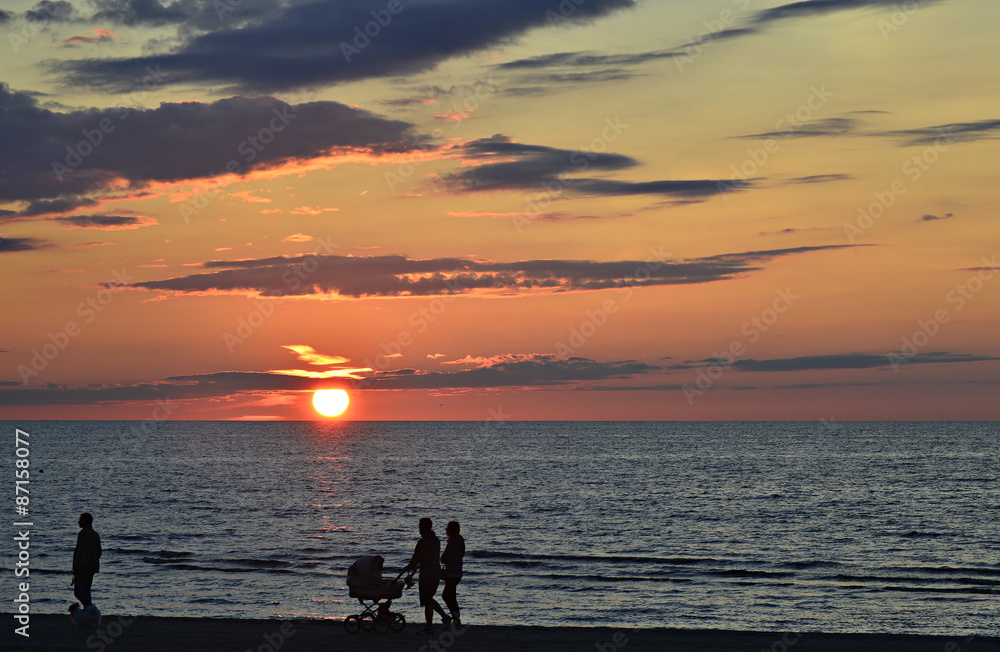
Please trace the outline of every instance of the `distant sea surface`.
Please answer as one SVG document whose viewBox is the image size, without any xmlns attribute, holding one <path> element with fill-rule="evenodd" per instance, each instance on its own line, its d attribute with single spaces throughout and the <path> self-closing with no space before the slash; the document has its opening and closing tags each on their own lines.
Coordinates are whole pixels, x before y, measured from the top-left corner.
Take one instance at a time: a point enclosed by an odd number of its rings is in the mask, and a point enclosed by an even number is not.
<svg viewBox="0 0 1000 652">
<path fill-rule="evenodd" d="M 136 422 L 4 422 L 8 464 L 13 467 L 15 426 L 30 433 L 31 600 L 36 613 L 63 613 L 71 600 L 70 569 L 79 512 L 92 511 L 104 548 L 101 572 L 94 581 L 95 602 L 108 614 L 254 618 L 342 618 L 358 609 L 345 588 L 346 570 L 359 555 L 381 554 L 391 577 L 408 560 L 418 536 L 417 518 L 429 515 L 444 546 L 444 523 L 459 519 L 468 549 L 459 597 L 467 623 L 941 634 L 993 633 L 1000 580 L 1000 423 L 742 423 L 170 422 L 147 428 Z M 15 546 L 3 545 L 6 611 L 11 611 Z M 422 620 L 415 587 L 393 604 L 411 623 Z"/>
</svg>

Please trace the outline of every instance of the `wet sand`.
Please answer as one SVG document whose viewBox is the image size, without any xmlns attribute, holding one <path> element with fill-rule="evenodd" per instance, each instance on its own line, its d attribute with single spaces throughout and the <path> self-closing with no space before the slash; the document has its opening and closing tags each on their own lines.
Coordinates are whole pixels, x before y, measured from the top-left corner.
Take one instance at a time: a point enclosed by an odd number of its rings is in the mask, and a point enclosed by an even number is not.
<svg viewBox="0 0 1000 652">
<path fill-rule="evenodd" d="M 830 652 L 834 651 L 871 652 L 1000 652 L 1000 638 L 973 636 L 940 637 L 872 634 L 851 634 L 740 632 L 716 630 L 628 629 L 577 627 L 554 628 L 542 627 L 471 626 L 446 631 L 438 624 L 434 636 L 418 635 L 419 625 L 411 623 L 400 633 L 361 632 L 353 635 L 346 633 L 340 620 L 260 620 L 140 617 L 132 619 L 109 616 L 95 629 L 76 628 L 65 615 L 32 615 L 28 639 L 13 633 L 16 623 L 10 614 L 0 640 L 0 650 L 102 650 L 148 652 L 273 652 L 362 650 L 376 652 L 459 650 L 482 652 L 505 652 L 511 650 L 596 651 L 749 652 Z"/>
</svg>

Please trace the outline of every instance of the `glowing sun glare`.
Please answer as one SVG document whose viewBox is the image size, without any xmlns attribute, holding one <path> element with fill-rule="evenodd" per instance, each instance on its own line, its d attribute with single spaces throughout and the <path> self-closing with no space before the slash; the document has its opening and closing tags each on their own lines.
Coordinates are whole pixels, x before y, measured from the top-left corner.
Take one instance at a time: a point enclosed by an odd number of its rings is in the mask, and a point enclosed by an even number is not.
<svg viewBox="0 0 1000 652">
<path fill-rule="evenodd" d="M 313 404 L 316 410 L 321 414 L 328 417 L 337 416 L 343 413 L 347 408 L 349 404 L 349 397 L 347 392 L 342 389 L 327 389 L 323 390 L 318 390 L 314 393 Z"/>
</svg>

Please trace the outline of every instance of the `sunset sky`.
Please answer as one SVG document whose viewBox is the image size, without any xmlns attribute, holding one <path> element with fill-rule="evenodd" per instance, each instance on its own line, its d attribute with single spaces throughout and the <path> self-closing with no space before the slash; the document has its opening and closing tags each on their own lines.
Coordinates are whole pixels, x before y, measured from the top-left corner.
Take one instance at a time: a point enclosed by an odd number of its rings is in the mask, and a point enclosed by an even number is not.
<svg viewBox="0 0 1000 652">
<path fill-rule="evenodd" d="M 990 0 L 803 0 L 435 0 L 12 0 L 0 11 L 0 261 L 5 309 L 0 344 L 0 419 L 313 419 L 312 390 L 340 386 L 351 394 L 345 419 L 665 419 L 915 419 L 1000 419 L 1000 300 L 997 160 L 1000 131 L 1000 5 Z"/>
</svg>

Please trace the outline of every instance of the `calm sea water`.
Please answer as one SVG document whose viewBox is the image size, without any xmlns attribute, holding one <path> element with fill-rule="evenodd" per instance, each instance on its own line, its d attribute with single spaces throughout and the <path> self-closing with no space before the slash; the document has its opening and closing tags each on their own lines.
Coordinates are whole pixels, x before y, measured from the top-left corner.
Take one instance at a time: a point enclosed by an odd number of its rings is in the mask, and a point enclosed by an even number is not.
<svg viewBox="0 0 1000 652">
<path fill-rule="evenodd" d="M 407 561 L 417 537 L 417 518 L 430 515 L 441 538 L 447 519 L 461 520 L 467 544 L 466 575 L 458 590 L 464 620 L 473 624 L 590 625 L 947 634 L 992 633 L 1000 585 L 1000 423 L 307 423 L 176 422 L 145 430 L 133 422 L 6 422 L 9 467 L 13 467 L 13 430 L 18 426 L 31 434 L 32 600 L 37 613 L 63 613 L 71 600 L 70 571 L 78 513 L 92 511 L 106 551 L 94 587 L 95 600 L 106 613 L 243 618 L 278 617 L 340 618 L 357 610 L 345 587 L 346 568 L 359 556 L 380 553 L 395 570 Z M 9 539 L 4 551 L 4 595 L 13 593 L 14 548 Z M 422 616 L 414 589 L 393 605 L 415 622 Z"/>
</svg>

